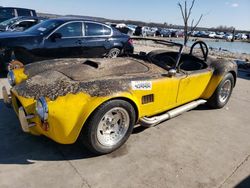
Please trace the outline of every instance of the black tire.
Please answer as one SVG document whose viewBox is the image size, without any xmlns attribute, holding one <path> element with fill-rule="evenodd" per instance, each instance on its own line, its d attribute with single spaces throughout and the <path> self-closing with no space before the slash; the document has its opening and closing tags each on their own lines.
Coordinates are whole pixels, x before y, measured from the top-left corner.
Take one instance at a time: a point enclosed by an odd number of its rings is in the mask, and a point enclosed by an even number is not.
<svg viewBox="0 0 250 188">
<path fill-rule="evenodd" d="M 234 85 L 234 78 L 232 74 L 231 73 L 227 73 L 222 80 L 215 91 L 210 99 L 209 99 L 207 104 L 211 107 L 215 109 L 219 109 L 224 107 L 227 103 L 232 93 Z M 224 100 L 220 99 L 220 93 L 222 89 L 222 88 L 226 83 L 230 82 L 230 90 L 227 97 L 224 98 Z"/>
<path fill-rule="evenodd" d="M 131 104 L 125 101 L 121 100 L 112 100 L 103 104 L 96 109 L 90 117 L 83 127 L 83 128 L 80 135 L 80 140 L 89 150 L 98 155 L 110 153 L 117 149 L 125 143 L 129 137 L 133 129 L 135 122 L 135 118 L 136 116 L 134 108 Z M 125 110 L 129 116 L 129 123 L 127 129 L 124 133 L 123 137 L 115 144 L 110 146 L 104 145 L 98 140 L 98 132 L 100 136 L 100 134 L 98 131 L 98 126 L 101 121 L 104 121 L 105 115 L 113 109 L 118 109 L 116 108 L 120 108 Z M 100 133 L 103 134 L 104 136 L 104 133 Z"/>
<path fill-rule="evenodd" d="M 108 58 L 115 58 L 119 56 L 121 52 L 122 51 L 118 48 L 112 48 L 107 55 Z"/>
</svg>

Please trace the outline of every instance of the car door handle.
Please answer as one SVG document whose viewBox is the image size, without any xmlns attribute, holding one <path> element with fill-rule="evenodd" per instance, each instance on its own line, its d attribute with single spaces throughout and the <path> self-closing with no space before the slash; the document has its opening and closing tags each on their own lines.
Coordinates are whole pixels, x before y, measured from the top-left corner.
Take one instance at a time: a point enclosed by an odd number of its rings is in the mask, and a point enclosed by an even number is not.
<svg viewBox="0 0 250 188">
<path fill-rule="evenodd" d="M 83 43 L 83 41 L 81 40 L 77 40 L 75 43 L 79 45 L 82 45 Z"/>
</svg>

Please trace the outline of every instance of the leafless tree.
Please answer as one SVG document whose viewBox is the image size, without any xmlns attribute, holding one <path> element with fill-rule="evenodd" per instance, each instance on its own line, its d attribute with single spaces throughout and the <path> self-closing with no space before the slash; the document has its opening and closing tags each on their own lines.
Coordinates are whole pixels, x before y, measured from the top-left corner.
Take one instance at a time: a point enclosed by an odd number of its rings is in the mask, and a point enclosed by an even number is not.
<svg viewBox="0 0 250 188">
<path fill-rule="evenodd" d="M 186 46 L 188 40 L 190 35 L 196 28 L 200 22 L 203 16 L 203 14 L 201 14 L 201 15 L 196 23 L 194 25 L 194 19 L 192 19 L 191 25 L 189 28 L 188 24 L 192 10 L 194 6 L 195 2 L 195 0 L 192 0 L 191 6 L 190 6 L 188 10 L 187 0 L 184 1 L 184 7 L 179 1 L 178 5 L 180 9 L 184 23 L 184 45 Z"/>
</svg>

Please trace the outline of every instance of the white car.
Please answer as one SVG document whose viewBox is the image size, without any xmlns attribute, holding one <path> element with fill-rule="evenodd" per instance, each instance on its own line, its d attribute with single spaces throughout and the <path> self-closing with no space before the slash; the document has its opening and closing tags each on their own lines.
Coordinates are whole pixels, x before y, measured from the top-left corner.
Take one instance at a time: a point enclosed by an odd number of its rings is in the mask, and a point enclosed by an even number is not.
<svg viewBox="0 0 250 188">
<path fill-rule="evenodd" d="M 209 36 L 208 34 L 209 38 L 215 38 L 216 34 L 215 32 L 210 32 Z"/>
<path fill-rule="evenodd" d="M 226 34 L 224 37 L 225 39 L 229 41 L 233 39 L 233 35 L 231 34 Z"/>
<path fill-rule="evenodd" d="M 222 32 L 218 33 L 215 35 L 215 38 L 223 39 L 225 36 L 226 35 Z"/>
<path fill-rule="evenodd" d="M 242 34 L 241 37 L 241 39 L 246 40 L 248 38 L 246 34 Z"/>
</svg>

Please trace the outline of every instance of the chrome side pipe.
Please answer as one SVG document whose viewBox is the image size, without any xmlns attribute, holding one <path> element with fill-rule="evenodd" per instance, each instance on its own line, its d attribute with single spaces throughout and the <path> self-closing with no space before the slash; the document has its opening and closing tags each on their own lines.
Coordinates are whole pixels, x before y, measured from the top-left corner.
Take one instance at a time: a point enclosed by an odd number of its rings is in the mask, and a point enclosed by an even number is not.
<svg viewBox="0 0 250 188">
<path fill-rule="evenodd" d="M 140 119 L 140 122 L 142 126 L 147 127 L 152 127 L 164 121 L 175 117 L 183 113 L 193 109 L 197 107 L 202 104 L 204 104 L 208 101 L 202 99 L 198 99 L 200 100 L 193 101 L 182 106 L 178 107 L 163 114 L 158 116 L 150 117 L 144 117 Z"/>
</svg>

